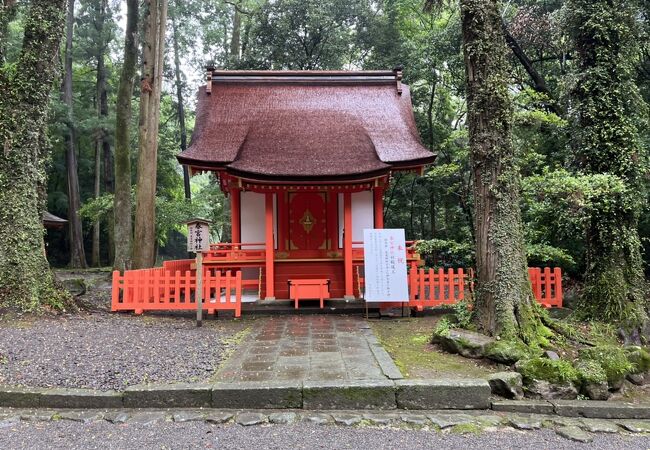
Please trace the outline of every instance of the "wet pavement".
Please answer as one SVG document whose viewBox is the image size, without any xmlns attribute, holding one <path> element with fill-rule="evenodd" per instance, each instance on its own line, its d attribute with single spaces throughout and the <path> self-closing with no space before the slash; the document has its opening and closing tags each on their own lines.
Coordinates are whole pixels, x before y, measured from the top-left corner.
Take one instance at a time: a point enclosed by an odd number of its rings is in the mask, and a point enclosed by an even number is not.
<svg viewBox="0 0 650 450">
<path fill-rule="evenodd" d="M 267 319 L 259 329 L 253 330 L 241 344 L 217 375 L 218 381 L 270 381 L 339 380 L 362 380 L 387 379 L 375 357 L 367 339 L 373 335 L 363 318 L 350 316 L 280 316 Z"/>
</svg>

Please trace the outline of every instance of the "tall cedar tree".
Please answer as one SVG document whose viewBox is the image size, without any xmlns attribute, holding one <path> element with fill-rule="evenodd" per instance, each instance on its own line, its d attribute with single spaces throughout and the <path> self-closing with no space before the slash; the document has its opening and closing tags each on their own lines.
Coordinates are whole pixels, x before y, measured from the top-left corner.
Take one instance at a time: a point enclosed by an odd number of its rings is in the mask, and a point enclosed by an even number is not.
<svg viewBox="0 0 650 450">
<path fill-rule="evenodd" d="M 46 132 L 48 121 L 48 104 L 53 81 L 58 77 L 60 43 L 63 33 L 66 15 L 66 0 L 32 0 L 29 5 L 20 57 L 15 65 L 0 67 L 0 171 L 0 268 L 0 307 L 11 307 L 23 310 L 34 310 L 45 304 L 60 306 L 65 294 L 57 289 L 44 252 L 42 216 L 45 206 L 45 167 L 49 154 Z M 7 11 L 7 2 L 0 5 L 0 23 L 5 22 L 4 15 Z"/>
<path fill-rule="evenodd" d="M 640 143 L 638 129 L 640 111 L 645 108 L 635 81 L 635 63 L 639 54 L 640 35 L 636 20 L 638 11 L 633 2 L 622 0 L 569 0 L 566 5 L 569 31 L 576 51 L 577 77 L 572 94 L 573 147 L 576 167 L 584 174 L 606 174 L 620 179 L 627 188 L 622 192 L 604 192 L 597 198 L 587 228 L 585 284 L 581 310 L 589 318 L 611 321 L 627 322 L 632 326 L 640 325 L 647 317 L 646 293 L 638 227 L 645 195 L 643 178 L 648 176 L 647 160 Z"/>
<path fill-rule="evenodd" d="M 156 191 L 158 133 L 160 113 L 160 98 L 162 86 L 162 73 L 164 62 L 164 50 L 168 0 L 150 0 L 144 15 L 143 68 L 141 80 L 139 134 L 139 149 L 137 175 L 135 224 L 134 235 L 133 262 L 135 268 L 145 268 L 154 266 L 156 250 L 156 213 L 155 209 Z"/>
<path fill-rule="evenodd" d="M 508 52 L 503 33 L 498 0 L 460 0 L 463 50 L 466 72 L 469 139 L 475 213 L 474 219 L 477 272 L 476 319 L 482 331 L 508 339 L 520 339 L 532 345 L 547 331 L 541 321 L 528 277 L 519 199 L 520 180 L 512 138 L 512 103 L 508 90 Z"/>
<path fill-rule="evenodd" d="M 115 136 L 115 164 L 114 227 L 114 268 L 122 271 L 131 267 L 131 249 L 133 238 L 132 219 L 131 184 L 130 135 L 129 131 L 132 111 L 131 103 L 133 92 L 137 58 L 139 0 L 127 0 L 127 17 L 124 52 L 124 59 L 117 96 Z"/>
<path fill-rule="evenodd" d="M 64 60 L 64 75 L 61 89 L 63 102 L 66 106 L 66 125 L 67 131 L 65 135 L 67 180 L 68 190 L 68 223 L 70 247 L 70 266 L 76 268 L 85 268 L 87 264 L 85 254 L 82 223 L 79 211 L 81 201 L 80 194 L 76 145 L 77 141 L 75 121 L 73 110 L 73 75 L 72 70 L 73 54 L 72 56 L 74 17 L 74 0 L 68 0 L 66 23 L 66 34 Z"/>
</svg>

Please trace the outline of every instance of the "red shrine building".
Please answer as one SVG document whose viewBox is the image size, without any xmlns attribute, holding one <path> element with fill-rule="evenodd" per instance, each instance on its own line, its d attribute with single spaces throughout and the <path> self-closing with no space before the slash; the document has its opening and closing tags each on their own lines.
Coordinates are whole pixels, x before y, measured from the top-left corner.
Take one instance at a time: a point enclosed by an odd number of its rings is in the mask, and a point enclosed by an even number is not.
<svg viewBox="0 0 650 450">
<path fill-rule="evenodd" d="M 290 299 L 291 280 L 317 279 L 327 280 L 328 297 L 352 299 L 359 296 L 363 261 L 363 229 L 383 227 L 383 195 L 392 174 L 398 171 L 422 172 L 425 165 L 432 163 L 436 157 L 422 145 L 417 131 L 408 87 L 402 84 L 400 71 L 232 71 L 208 70 L 207 85 L 199 89 L 196 122 L 190 146 L 177 157 L 180 163 L 188 167 L 191 174 L 208 171 L 215 174 L 231 205 L 232 243 L 216 244 L 204 260 L 207 266 L 237 270 L 241 268 L 245 285 L 258 288 L 261 299 Z M 412 250 L 407 256 L 413 263 L 418 257 Z"/>
</svg>

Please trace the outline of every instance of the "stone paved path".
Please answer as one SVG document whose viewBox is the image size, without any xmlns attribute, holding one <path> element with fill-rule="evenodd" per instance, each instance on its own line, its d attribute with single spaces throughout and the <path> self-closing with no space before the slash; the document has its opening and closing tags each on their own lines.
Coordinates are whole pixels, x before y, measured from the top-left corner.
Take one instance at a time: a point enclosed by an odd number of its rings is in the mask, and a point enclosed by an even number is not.
<svg viewBox="0 0 650 450">
<path fill-rule="evenodd" d="M 362 318 L 349 316 L 279 316 L 268 318 L 259 329 L 253 330 L 218 374 L 219 381 L 263 381 L 274 380 L 278 381 L 301 380 L 359 380 L 386 379 L 381 367 L 374 355 L 367 338 L 372 333 Z"/>
</svg>

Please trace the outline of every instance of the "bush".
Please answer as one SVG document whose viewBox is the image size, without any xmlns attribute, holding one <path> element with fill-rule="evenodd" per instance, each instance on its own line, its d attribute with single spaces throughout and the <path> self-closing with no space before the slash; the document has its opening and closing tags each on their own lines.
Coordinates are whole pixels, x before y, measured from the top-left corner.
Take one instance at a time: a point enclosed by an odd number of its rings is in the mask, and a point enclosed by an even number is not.
<svg viewBox="0 0 650 450">
<path fill-rule="evenodd" d="M 577 384 L 580 380 L 580 375 L 570 362 L 563 360 L 553 360 L 546 358 L 537 357 L 521 361 L 517 366 L 517 370 L 519 371 L 526 382 L 530 382 L 534 380 L 543 380 L 554 384 L 571 383 Z"/>
<path fill-rule="evenodd" d="M 578 360 L 575 365 L 575 367 L 578 371 L 582 382 L 588 384 L 597 384 L 602 383 L 607 381 L 607 375 L 605 371 L 599 363 L 593 360 Z"/>
<path fill-rule="evenodd" d="M 634 370 L 634 365 L 629 361 L 625 350 L 620 347 L 612 345 L 606 345 L 581 350 L 579 353 L 580 360 L 587 361 L 593 361 L 600 365 L 605 372 L 608 383 L 611 385 L 618 383 L 628 374 Z"/>
</svg>

